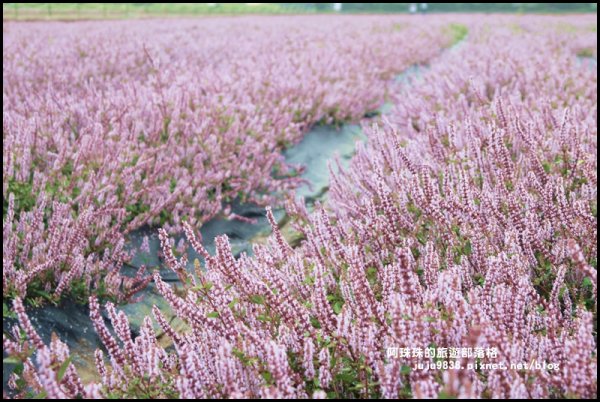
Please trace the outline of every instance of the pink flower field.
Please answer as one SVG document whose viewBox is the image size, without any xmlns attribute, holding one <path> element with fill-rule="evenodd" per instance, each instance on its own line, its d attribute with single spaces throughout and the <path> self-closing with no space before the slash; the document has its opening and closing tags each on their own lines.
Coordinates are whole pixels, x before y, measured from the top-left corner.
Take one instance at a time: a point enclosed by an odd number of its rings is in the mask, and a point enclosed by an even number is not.
<svg viewBox="0 0 600 402">
<path fill-rule="evenodd" d="M 4 398 L 597 398 L 597 15 L 387 15 L 254 16 L 70 22 L 5 22 L 3 26 L 3 210 Z M 316 128 L 328 127 L 332 134 L 357 124 L 365 140 L 356 142 L 352 157 L 329 159 L 329 181 L 314 202 L 306 202 L 295 190 L 312 184 L 304 173 L 315 166 L 288 162 L 286 158 Z M 89 352 L 31 319 L 51 307 L 76 306 L 87 318 L 97 344 Z M 228 221 L 260 226 L 260 218 L 269 233 L 247 240 L 252 252 L 234 252 L 227 232 L 208 239 L 200 233 L 209 222 Z M 151 296 L 147 312 L 135 323 L 126 311 Z M 132 246 L 141 232 L 155 235 L 157 248 Z M 260 208 L 259 220 L 236 213 L 241 205 Z M 135 264 L 141 252 L 159 263 Z"/>
</svg>

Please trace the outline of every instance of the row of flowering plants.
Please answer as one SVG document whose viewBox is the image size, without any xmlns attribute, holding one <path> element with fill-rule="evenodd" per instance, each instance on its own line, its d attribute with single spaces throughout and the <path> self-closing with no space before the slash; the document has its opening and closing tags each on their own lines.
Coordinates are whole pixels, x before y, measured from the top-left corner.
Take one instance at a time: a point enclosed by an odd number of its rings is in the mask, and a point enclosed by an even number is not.
<svg viewBox="0 0 600 402">
<path fill-rule="evenodd" d="M 579 31 L 587 31 L 594 21 L 581 18 L 564 30 L 565 19 L 534 17 L 514 19 L 507 17 L 469 21 L 469 39 L 460 47 L 440 56 L 418 80 L 400 89 L 395 108 L 377 125 L 365 128 L 370 142 L 359 147 L 349 169 L 332 175 L 329 204 L 308 212 L 302 201 L 289 198 L 285 206 L 294 228 L 304 239 L 299 248 L 290 247 L 268 208 L 266 213 L 274 233 L 266 244 L 253 246 L 254 256 L 233 257 L 227 236 L 216 237 L 216 253 L 212 256 L 202 245 L 191 222 L 182 225 L 189 243 L 207 262 L 192 273 L 185 270 L 187 262 L 174 256 L 167 230 L 159 230 L 166 265 L 177 274 L 181 282 L 173 287 L 153 273 L 156 288 L 188 328 L 175 331 L 164 313 L 156 307 L 133 339 L 127 317 L 110 303 L 104 305 L 114 332 L 105 324 L 97 297 L 90 297 L 90 316 L 105 348 L 95 353 L 99 380 L 85 384 L 78 377 L 65 344 L 55 337 L 49 345 L 44 344 L 26 316 L 20 297 L 13 302 L 20 323 L 4 341 L 4 350 L 21 363 L 20 374 L 11 376 L 10 383 L 24 394 L 51 397 L 153 397 L 210 398 L 238 397 L 331 398 L 485 397 L 512 398 L 597 397 L 596 297 L 597 187 L 597 71 L 576 59 L 582 42 L 573 40 Z M 167 348 L 156 339 L 169 338 Z M 587 45 L 596 46 L 592 37 Z"/>
<path fill-rule="evenodd" d="M 316 16 L 293 18 L 230 18 L 178 21 L 47 23 L 9 23 L 4 26 L 3 63 L 3 298 L 26 297 L 29 301 L 58 300 L 64 293 L 85 301 L 90 289 L 105 299 L 123 302 L 152 279 L 140 271 L 134 279 L 119 275 L 120 265 L 130 257 L 124 250 L 128 233 L 145 225 L 161 225 L 171 232 L 181 229 L 182 218 L 197 226 L 219 213 L 233 200 L 276 203 L 273 194 L 284 192 L 300 183 L 298 168 L 286 165 L 280 151 L 297 141 L 314 124 L 357 120 L 384 102 L 389 84 L 395 75 L 412 64 L 425 62 L 453 42 L 443 18 L 423 25 L 405 18 L 347 17 L 330 22 Z"/>
</svg>

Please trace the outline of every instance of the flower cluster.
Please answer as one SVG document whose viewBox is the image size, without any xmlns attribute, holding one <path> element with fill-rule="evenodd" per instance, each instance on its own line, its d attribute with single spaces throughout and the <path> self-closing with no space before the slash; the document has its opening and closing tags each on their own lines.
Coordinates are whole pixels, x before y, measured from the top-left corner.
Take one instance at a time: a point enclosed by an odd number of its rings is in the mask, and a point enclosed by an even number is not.
<svg viewBox="0 0 600 402">
<path fill-rule="evenodd" d="M 302 182 L 293 166 L 286 166 L 280 151 L 301 139 L 311 125 L 356 120 L 381 105 L 394 75 L 415 63 L 426 62 L 450 43 L 441 19 L 422 25 L 403 18 L 347 17 L 325 24 L 324 17 L 213 19 L 198 21 L 83 22 L 74 24 L 14 23 L 4 26 L 3 97 L 4 297 L 28 297 L 27 288 L 57 297 L 73 288 L 116 293 L 124 278 L 116 274 L 124 257 L 121 247 L 125 234 L 146 224 L 163 226 L 168 230 L 180 229 L 183 216 L 194 226 L 212 218 L 234 199 L 264 204 L 276 201 L 272 194 L 293 188 Z M 402 19 L 403 29 L 394 29 Z M 139 284 L 127 284 L 133 290 Z"/>
<path fill-rule="evenodd" d="M 286 209 L 304 240 L 293 249 L 268 210 L 274 234 L 263 244 L 236 259 L 226 236 L 217 237 L 215 255 L 210 255 L 197 239 L 193 224 L 184 226 L 188 241 L 206 261 L 205 269 L 191 274 L 181 269 L 184 264 L 170 251 L 169 233 L 161 230 L 161 241 L 168 265 L 182 280 L 178 289 L 154 274 L 156 288 L 186 327 L 177 331 L 157 308 L 153 312 L 154 321 L 169 340 L 169 347 L 157 344 L 150 317 L 135 340 L 131 338 L 125 316 L 106 306 L 118 340 L 104 326 L 96 299 L 91 299 L 91 315 L 111 360 L 108 368 L 100 351 L 97 358 L 101 380 L 82 387 L 72 376 L 57 382 L 57 369 L 41 360 L 38 367 L 27 366 L 56 395 L 136 396 L 202 398 L 246 397 L 431 398 L 544 398 L 597 396 L 597 347 L 595 338 L 597 225 L 596 220 L 597 72 L 577 59 L 578 43 L 569 40 L 580 29 L 585 30 L 592 20 L 576 20 L 569 31 L 564 29 L 565 18 L 533 17 L 515 19 L 508 17 L 467 21 L 470 33 L 466 42 L 434 59 L 419 80 L 398 87 L 396 107 L 377 124 L 365 128 L 369 142 L 359 146 L 349 168 L 332 174 L 328 205 L 317 205 L 310 213 L 300 200 L 287 200 Z M 437 359 L 426 353 L 402 354 L 394 359 L 386 354 L 387 348 L 494 350 L 498 353 L 459 356 Z M 32 331 L 21 309 L 17 309 L 21 327 L 40 351 L 46 351 Z M 27 345 L 4 339 L 15 353 Z"/>
</svg>

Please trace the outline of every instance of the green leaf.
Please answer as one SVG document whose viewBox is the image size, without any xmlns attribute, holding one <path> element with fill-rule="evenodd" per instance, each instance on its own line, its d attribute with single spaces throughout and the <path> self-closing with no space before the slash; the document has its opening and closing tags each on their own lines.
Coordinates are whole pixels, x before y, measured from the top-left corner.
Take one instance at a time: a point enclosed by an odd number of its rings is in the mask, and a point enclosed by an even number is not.
<svg viewBox="0 0 600 402">
<path fill-rule="evenodd" d="M 235 348 L 232 349 L 232 354 L 240 359 L 244 359 L 245 357 L 245 355 L 243 351 L 239 349 Z"/>
<path fill-rule="evenodd" d="M 343 301 L 336 301 L 333 305 L 333 310 L 336 315 L 339 314 L 340 314 L 341 311 L 344 303 Z"/>
<path fill-rule="evenodd" d="M 45 390 L 40 393 L 32 397 L 31 399 L 46 399 L 47 395 L 47 393 Z"/>
<path fill-rule="evenodd" d="M 250 297 L 249 298 L 252 303 L 262 305 L 264 304 L 264 297 L 261 295 L 250 295 Z"/>
<path fill-rule="evenodd" d="M 3 358 L 3 363 L 6 364 L 17 364 L 21 362 L 17 357 L 9 356 L 10 357 Z"/>
<path fill-rule="evenodd" d="M 52 300 L 52 296 L 47 292 L 42 290 L 37 289 L 33 291 L 35 292 L 34 293 L 38 295 L 43 297 L 48 300 Z"/>
<path fill-rule="evenodd" d="M 6 303 L 3 303 L 3 318 L 16 318 L 16 313 L 10 309 Z"/>
<path fill-rule="evenodd" d="M 468 239 L 463 248 L 463 254 L 468 256 L 472 254 L 472 246 L 470 240 L 469 241 Z"/>
<path fill-rule="evenodd" d="M 207 314 L 207 318 L 217 318 L 219 317 L 219 313 L 216 311 L 212 311 L 214 312 L 211 312 Z"/>
<path fill-rule="evenodd" d="M 62 363 L 57 373 L 57 380 L 58 382 L 62 381 L 66 371 L 72 360 L 72 357 L 69 357 Z"/>
<path fill-rule="evenodd" d="M 268 371 L 263 371 L 261 374 L 267 384 L 273 383 L 272 382 L 272 374 Z"/>
<path fill-rule="evenodd" d="M 257 319 L 262 322 L 267 322 L 271 321 L 271 319 L 268 315 L 262 314 L 261 314 L 257 316 Z"/>
<path fill-rule="evenodd" d="M 302 283 L 309 286 L 313 285 L 315 281 L 315 277 L 310 275 L 306 277 Z"/>
<path fill-rule="evenodd" d="M 229 304 L 228 302 L 228 306 L 230 309 L 234 309 L 233 308 L 237 303 L 239 303 L 239 299 L 238 298 L 234 298 Z"/>
<path fill-rule="evenodd" d="M 377 268 L 373 267 L 369 267 L 367 270 L 366 274 L 367 278 L 372 285 L 377 279 Z"/>
<path fill-rule="evenodd" d="M 350 384 L 356 382 L 356 377 L 354 372 L 349 370 L 348 371 L 336 374 L 336 379 L 339 381 Z"/>
<path fill-rule="evenodd" d="M 457 399 L 456 397 L 444 391 L 441 391 L 438 396 L 438 399 Z"/>
</svg>

